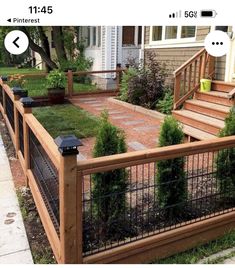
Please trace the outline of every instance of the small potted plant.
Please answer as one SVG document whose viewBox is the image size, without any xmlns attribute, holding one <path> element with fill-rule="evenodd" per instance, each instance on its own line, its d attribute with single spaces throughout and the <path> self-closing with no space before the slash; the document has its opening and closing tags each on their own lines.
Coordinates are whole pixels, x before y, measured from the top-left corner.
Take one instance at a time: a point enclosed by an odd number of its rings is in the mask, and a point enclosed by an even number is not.
<svg viewBox="0 0 235 268">
<path fill-rule="evenodd" d="M 47 75 L 46 79 L 47 81 L 48 97 L 49 99 L 52 104 L 60 104 L 64 102 L 65 91 L 66 79 L 66 75 L 58 70 L 53 70 Z"/>
<path fill-rule="evenodd" d="M 13 75 L 11 75 L 9 79 L 9 86 L 13 88 L 14 87 L 19 87 L 23 88 L 26 84 L 26 80 L 25 80 L 23 75 L 17 74 Z"/>
</svg>

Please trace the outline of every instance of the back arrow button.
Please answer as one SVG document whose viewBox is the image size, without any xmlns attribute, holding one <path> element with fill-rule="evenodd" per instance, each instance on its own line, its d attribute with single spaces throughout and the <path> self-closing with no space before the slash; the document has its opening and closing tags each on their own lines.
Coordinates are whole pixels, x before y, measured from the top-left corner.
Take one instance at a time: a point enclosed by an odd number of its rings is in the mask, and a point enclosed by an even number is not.
<svg viewBox="0 0 235 268">
<path fill-rule="evenodd" d="M 19 44 L 18 46 L 17 42 L 19 39 L 19 37 L 17 37 L 13 42 L 14 45 L 18 48 L 19 48 Z"/>
</svg>

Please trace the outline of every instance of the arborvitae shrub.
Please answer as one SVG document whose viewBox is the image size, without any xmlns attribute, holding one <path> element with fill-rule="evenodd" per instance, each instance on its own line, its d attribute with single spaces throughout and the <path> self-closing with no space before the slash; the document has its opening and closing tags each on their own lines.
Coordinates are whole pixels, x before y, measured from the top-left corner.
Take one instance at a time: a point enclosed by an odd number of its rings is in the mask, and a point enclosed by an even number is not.
<svg viewBox="0 0 235 268">
<path fill-rule="evenodd" d="M 137 75 L 138 71 L 139 70 L 133 67 L 130 67 L 122 76 L 121 82 L 120 93 L 120 99 L 123 101 L 128 101 L 128 86 L 129 80 L 133 77 Z"/>
<path fill-rule="evenodd" d="M 235 186 L 235 148 L 227 148 L 229 149 L 220 150 L 216 159 L 217 171 L 217 179 L 219 183 L 219 189 L 221 193 L 221 197 L 230 197 L 235 196 L 234 190 Z M 228 117 L 225 120 L 225 126 L 220 133 L 220 137 L 235 135 L 235 107 L 233 107 L 230 112 Z"/>
<path fill-rule="evenodd" d="M 157 105 L 156 106 L 157 110 L 164 114 L 170 115 L 173 109 L 173 95 L 171 90 L 167 90 L 169 91 L 166 91 L 163 99 L 158 101 Z"/>
<path fill-rule="evenodd" d="M 177 217 L 182 214 L 182 209 L 184 209 L 185 203 L 187 199 L 187 180 L 184 169 L 184 158 L 182 157 L 166 160 L 162 160 L 157 162 L 157 174 L 156 178 L 157 184 L 157 192 L 158 200 L 160 208 L 164 209 L 165 215 L 171 217 Z M 164 121 L 161 127 L 159 142 L 160 147 L 178 144 L 182 143 L 184 138 L 184 134 L 180 125 L 172 116 L 167 116 Z"/>
<path fill-rule="evenodd" d="M 95 174 L 92 176 L 93 188 L 93 213 L 100 227 L 99 231 L 101 236 L 112 236 L 113 238 L 119 236 L 121 232 L 123 220 L 125 215 L 126 207 L 126 198 L 125 194 L 127 189 L 128 181 L 127 174 L 125 169 L 116 169 L 114 170 Z M 112 155 L 126 152 L 127 148 L 123 132 L 111 124 L 108 120 L 108 115 L 105 111 L 102 115 L 100 127 L 96 140 L 93 153 L 93 157 L 98 157 Z"/>
</svg>

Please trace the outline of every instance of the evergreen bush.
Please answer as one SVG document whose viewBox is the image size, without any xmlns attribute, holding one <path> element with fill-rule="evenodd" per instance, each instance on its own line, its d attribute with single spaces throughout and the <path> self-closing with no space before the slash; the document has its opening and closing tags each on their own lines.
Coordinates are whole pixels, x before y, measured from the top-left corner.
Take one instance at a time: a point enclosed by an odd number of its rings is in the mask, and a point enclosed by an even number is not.
<svg viewBox="0 0 235 268">
<path fill-rule="evenodd" d="M 223 196 L 229 198 L 233 196 L 234 196 L 235 199 L 234 193 L 235 183 L 235 148 L 228 148 L 230 149 L 220 150 L 216 159 L 217 171 L 217 179 L 219 183 L 219 189 L 221 193 L 221 197 Z M 221 137 L 235 135 L 235 105 L 231 110 L 228 117 L 225 120 L 225 125 L 224 129 L 222 129 L 219 135 Z"/>
<path fill-rule="evenodd" d="M 173 109 L 173 98 L 172 91 L 168 90 L 169 91 L 166 91 L 163 99 L 158 101 L 158 102 L 156 106 L 157 110 L 164 114 L 170 115 Z"/>
<path fill-rule="evenodd" d="M 157 186 L 157 193 L 159 205 L 164 211 L 166 216 L 173 217 L 177 217 L 181 214 L 184 207 L 187 199 L 187 180 L 184 169 L 184 158 L 182 157 L 166 160 L 162 160 L 157 162 L 157 174 L 156 178 Z M 176 119 L 171 116 L 167 116 L 164 121 L 161 127 L 159 142 L 160 147 L 178 144 L 182 143 L 184 138 L 184 134 L 180 125 Z"/>
<path fill-rule="evenodd" d="M 93 186 L 93 212 L 96 219 L 99 223 L 101 236 L 106 235 L 114 237 L 121 235 L 123 219 L 125 215 L 126 207 L 126 198 L 125 194 L 127 190 L 128 182 L 127 174 L 125 169 L 116 169 L 114 170 L 95 174 L 92 176 Z M 98 157 L 112 155 L 126 152 L 127 148 L 125 140 L 124 133 L 109 122 L 107 112 L 103 112 L 102 115 L 100 128 L 96 140 L 93 153 L 93 157 Z"/>
<path fill-rule="evenodd" d="M 131 67 L 123 74 L 121 81 L 120 94 L 120 100 L 124 101 L 128 101 L 128 86 L 129 80 L 133 77 L 137 75 L 138 71 L 138 69 Z"/>
</svg>

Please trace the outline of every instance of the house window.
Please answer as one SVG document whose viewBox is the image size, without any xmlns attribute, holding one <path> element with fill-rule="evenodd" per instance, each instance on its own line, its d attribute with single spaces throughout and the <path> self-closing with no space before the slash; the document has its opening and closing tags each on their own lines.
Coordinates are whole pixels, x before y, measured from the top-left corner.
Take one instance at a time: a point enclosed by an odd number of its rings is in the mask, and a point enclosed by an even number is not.
<svg viewBox="0 0 235 268">
<path fill-rule="evenodd" d="M 90 37 L 91 33 L 90 26 L 88 26 L 87 29 L 87 45 L 89 48 L 90 44 L 90 39 L 91 41 Z"/>
<path fill-rule="evenodd" d="M 96 46 L 96 39 L 97 41 L 96 34 L 96 27 L 91 27 L 91 42 L 90 46 Z"/>
<path fill-rule="evenodd" d="M 162 40 L 162 31 L 163 27 L 161 26 L 153 26 L 152 29 L 152 41 L 158 41 Z"/>
<path fill-rule="evenodd" d="M 177 28 L 179 27 L 175 26 L 166 26 L 165 29 L 165 39 L 176 39 L 177 37 Z"/>
<path fill-rule="evenodd" d="M 123 26 L 122 33 L 122 44 L 125 45 L 135 45 L 135 26 Z"/>
<path fill-rule="evenodd" d="M 181 31 L 181 38 L 188 38 L 195 37 L 196 29 L 196 27 L 194 26 L 182 26 Z"/>
<path fill-rule="evenodd" d="M 138 26 L 138 44 L 139 46 L 142 42 L 142 26 Z"/>
<path fill-rule="evenodd" d="M 196 27 L 194 26 L 181 26 L 183 27 L 175 26 L 152 26 L 150 32 L 150 43 L 155 44 L 162 44 L 166 45 L 176 43 L 181 43 L 186 41 L 188 42 L 193 41 L 195 40 L 196 32 Z"/>
<path fill-rule="evenodd" d="M 97 29 L 97 46 L 100 47 L 101 45 L 101 26 L 98 26 Z"/>
<path fill-rule="evenodd" d="M 215 30 L 219 30 L 224 32 L 228 32 L 228 26 L 217 26 L 216 25 Z"/>
</svg>

